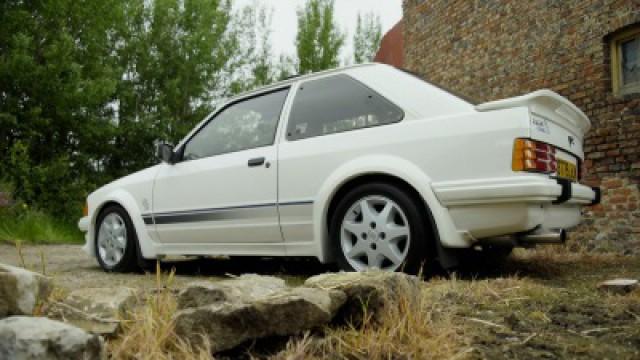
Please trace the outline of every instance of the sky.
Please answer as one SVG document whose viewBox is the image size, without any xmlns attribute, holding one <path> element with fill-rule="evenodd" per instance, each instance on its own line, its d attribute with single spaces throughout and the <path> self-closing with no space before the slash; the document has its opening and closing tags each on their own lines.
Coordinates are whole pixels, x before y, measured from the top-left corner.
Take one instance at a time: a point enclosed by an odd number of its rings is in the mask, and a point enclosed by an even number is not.
<svg viewBox="0 0 640 360">
<path fill-rule="evenodd" d="M 373 12 L 379 15 L 381 19 L 383 34 L 393 27 L 402 17 L 401 0 L 335 0 L 335 15 L 336 21 L 343 32 L 347 32 L 346 44 L 343 50 L 342 59 L 352 57 L 352 40 L 356 25 L 358 12 L 366 13 Z M 295 39 L 297 31 L 297 20 L 296 11 L 305 4 L 306 0 L 235 0 L 235 7 L 240 7 L 253 4 L 254 1 L 273 9 L 272 32 L 271 39 L 273 46 L 273 53 L 277 56 L 282 53 L 289 55 L 295 55 Z"/>
</svg>

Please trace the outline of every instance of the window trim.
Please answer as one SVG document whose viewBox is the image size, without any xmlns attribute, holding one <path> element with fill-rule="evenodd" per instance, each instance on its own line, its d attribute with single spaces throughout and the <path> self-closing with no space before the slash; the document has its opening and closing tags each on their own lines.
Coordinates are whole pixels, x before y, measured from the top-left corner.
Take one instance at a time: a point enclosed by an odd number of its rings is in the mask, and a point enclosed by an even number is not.
<svg viewBox="0 0 640 360">
<path fill-rule="evenodd" d="M 201 132 L 208 124 L 216 119 L 222 113 L 227 109 L 240 103 L 248 101 L 282 91 L 288 91 L 287 95 L 284 100 L 271 144 L 264 145 L 260 147 L 274 146 L 280 126 L 283 122 L 283 117 L 287 105 L 287 101 L 292 93 L 290 83 L 288 85 L 253 94 L 235 99 L 232 101 L 225 104 L 221 107 L 213 112 L 206 120 L 201 123 L 199 127 L 184 140 L 182 142 L 177 152 L 178 162 L 193 161 L 193 160 L 184 160 L 184 151 L 191 140 Z M 248 149 L 237 150 L 205 157 L 195 160 L 199 160 L 227 154 L 254 149 L 256 148 L 246 148 Z"/>
<path fill-rule="evenodd" d="M 612 37 L 610 41 L 611 63 L 611 68 L 612 88 L 614 95 L 619 96 L 627 95 L 636 93 L 640 93 L 640 83 L 624 86 L 622 80 L 622 63 L 621 44 L 632 39 L 636 38 L 640 39 L 640 24 L 636 24 L 630 28 L 620 32 Z"/>
<path fill-rule="evenodd" d="M 406 113 L 403 108 L 392 101 L 361 81 L 345 73 L 339 73 L 337 74 L 331 74 L 326 76 L 309 79 L 303 81 L 299 81 L 296 85 L 295 91 L 291 95 L 291 102 L 288 106 L 286 124 L 284 124 L 283 133 L 283 139 L 288 142 L 294 142 L 321 137 L 329 136 L 348 132 L 395 124 L 403 121 L 406 117 Z M 291 122 L 291 115 L 300 87 L 307 83 L 319 80 L 323 80 L 338 77 L 344 77 L 378 96 L 383 99 L 389 104 L 400 111 L 401 115 L 398 120 L 381 124 L 371 125 L 324 134 L 316 135 L 302 138 L 292 139 L 289 136 L 289 126 Z"/>
</svg>

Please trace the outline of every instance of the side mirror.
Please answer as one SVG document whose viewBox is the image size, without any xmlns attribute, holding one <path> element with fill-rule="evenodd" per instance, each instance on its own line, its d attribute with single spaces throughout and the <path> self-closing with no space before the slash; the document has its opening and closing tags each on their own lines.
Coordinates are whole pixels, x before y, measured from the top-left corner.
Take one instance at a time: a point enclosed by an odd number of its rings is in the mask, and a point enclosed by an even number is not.
<svg viewBox="0 0 640 360">
<path fill-rule="evenodd" d="M 161 161 L 170 164 L 174 164 L 175 162 L 175 154 L 173 150 L 173 145 L 165 143 L 158 143 L 156 149 L 156 157 Z"/>
</svg>

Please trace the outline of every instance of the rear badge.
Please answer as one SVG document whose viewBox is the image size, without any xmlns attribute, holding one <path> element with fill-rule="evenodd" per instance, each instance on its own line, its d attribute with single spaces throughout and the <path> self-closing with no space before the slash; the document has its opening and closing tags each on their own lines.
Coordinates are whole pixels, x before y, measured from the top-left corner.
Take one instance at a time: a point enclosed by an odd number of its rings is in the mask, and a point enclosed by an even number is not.
<svg viewBox="0 0 640 360">
<path fill-rule="evenodd" d="M 546 134 L 550 134 L 550 131 L 546 120 L 544 119 L 535 118 L 531 118 L 531 123 L 534 128 L 538 131 Z"/>
<path fill-rule="evenodd" d="M 574 145 L 575 141 L 575 140 L 572 136 L 568 136 L 568 141 L 570 146 L 572 147 Z"/>
</svg>

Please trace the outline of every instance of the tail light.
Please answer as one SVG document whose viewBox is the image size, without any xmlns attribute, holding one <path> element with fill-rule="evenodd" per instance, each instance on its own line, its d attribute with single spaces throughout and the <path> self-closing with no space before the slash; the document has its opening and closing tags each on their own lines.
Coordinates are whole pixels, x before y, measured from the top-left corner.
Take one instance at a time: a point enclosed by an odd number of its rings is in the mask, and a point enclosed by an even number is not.
<svg viewBox="0 0 640 360">
<path fill-rule="evenodd" d="M 514 146 L 512 162 L 512 171 L 525 171 L 547 173 L 551 173 L 556 172 L 557 168 L 556 152 L 556 148 L 548 144 L 528 139 L 516 139 Z"/>
</svg>

